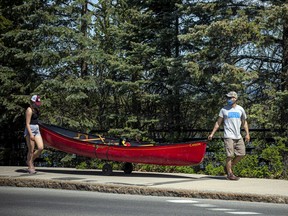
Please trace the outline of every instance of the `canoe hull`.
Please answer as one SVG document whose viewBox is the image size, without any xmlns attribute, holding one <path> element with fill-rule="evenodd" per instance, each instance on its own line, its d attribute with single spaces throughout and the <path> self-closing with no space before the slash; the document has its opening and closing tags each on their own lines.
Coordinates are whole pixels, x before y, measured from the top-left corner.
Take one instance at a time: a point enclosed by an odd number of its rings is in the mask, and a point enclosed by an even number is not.
<svg viewBox="0 0 288 216">
<path fill-rule="evenodd" d="M 207 143 L 203 141 L 169 144 L 164 144 L 148 146 L 143 146 L 139 145 L 135 146 L 120 146 L 115 144 L 111 145 L 112 140 L 108 140 L 104 142 L 97 139 L 92 139 L 90 135 L 85 135 L 91 139 L 84 139 L 75 138 L 77 133 L 69 130 L 54 126 L 44 124 L 40 124 L 40 131 L 45 145 L 67 153 L 75 154 L 87 157 L 119 162 L 140 163 L 144 164 L 167 165 L 179 166 L 198 165 L 203 161 L 205 155 Z M 94 140 L 92 141 L 86 141 L 84 140 Z"/>
<path fill-rule="evenodd" d="M 107 159 L 113 161 L 119 161 L 135 163 L 162 165 L 184 166 L 187 165 L 197 165 L 202 162 L 205 154 L 206 144 L 197 142 L 199 143 L 183 144 L 173 144 L 165 146 L 141 147 L 132 147 L 124 148 L 110 147 L 109 150 Z"/>
</svg>

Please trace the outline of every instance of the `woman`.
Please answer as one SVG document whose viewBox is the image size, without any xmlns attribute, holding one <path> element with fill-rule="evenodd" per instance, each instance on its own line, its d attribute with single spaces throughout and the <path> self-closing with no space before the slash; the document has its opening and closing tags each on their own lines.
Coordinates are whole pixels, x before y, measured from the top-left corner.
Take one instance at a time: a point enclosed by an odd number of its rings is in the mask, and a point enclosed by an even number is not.
<svg viewBox="0 0 288 216">
<path fill-rule="evenodd" d="M 41 104 L 39 95 L 33 95 L 31 99 L 30 105 L 31 106 L 27 108 L 26 113 L 26 125 L 24 134 L 28 148 L 27 160 L 26 162 L 28 166 L 28 170 L 29 174 L 34 174 L 36 173 L 35 168 L 33 163 L 35 159 L 39 157 L 39 156 L 43 150 L 44 147 L 42 138 L 40 132 L 38 123 L 38 119 L 40 114 L 39 109 Z M 37 151 L 34 151 L 35 147 L 35 143 L 36 143 L 37 147 Z"/>
</svg>

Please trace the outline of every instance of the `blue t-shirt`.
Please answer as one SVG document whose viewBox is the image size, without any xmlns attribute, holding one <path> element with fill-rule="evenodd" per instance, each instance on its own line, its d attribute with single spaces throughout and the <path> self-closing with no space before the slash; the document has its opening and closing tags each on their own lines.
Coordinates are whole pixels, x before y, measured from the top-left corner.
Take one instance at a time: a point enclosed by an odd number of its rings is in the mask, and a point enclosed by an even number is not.
<svg viewBox="0 0 288 216">
<path fill-rule="evenodd" d="M 226 106 L 225 106 L 220 110 L 219 117 L 223 118 L 224 126 L 224 138 L 239 139 L 242 137 L 241 134 L 241 129 L 242 121 L 246 120 L 247 118 L 247 116 L 244 109 L 241 106 L 237 105 L 233 108 L 234 107 L 228 105 Z"/>
</svg>

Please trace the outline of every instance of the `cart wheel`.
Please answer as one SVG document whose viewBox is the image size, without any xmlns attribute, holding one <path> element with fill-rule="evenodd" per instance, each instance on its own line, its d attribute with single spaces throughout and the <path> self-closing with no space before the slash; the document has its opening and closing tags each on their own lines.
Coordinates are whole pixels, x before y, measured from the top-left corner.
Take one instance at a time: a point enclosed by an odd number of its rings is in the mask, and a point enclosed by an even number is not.
<svg viewBox="0 0 288 216">
<path fill-rule="evenodd" d="M 123 169 L 125 174 L 131 174 L 133 170 L 133 166 L 132 163 L 130 163 L 126 162 L 125 164 L 124 162 Z"/>
<path fill-rule="evenodd" d="M 106 163 L 103 167 L 102 169 L 102 173 L 105 175 L 109 175 L 108 176 L 112 174 L 113 170 L 112 172 L 112 166 L 110 164 Z"/>
</svg>

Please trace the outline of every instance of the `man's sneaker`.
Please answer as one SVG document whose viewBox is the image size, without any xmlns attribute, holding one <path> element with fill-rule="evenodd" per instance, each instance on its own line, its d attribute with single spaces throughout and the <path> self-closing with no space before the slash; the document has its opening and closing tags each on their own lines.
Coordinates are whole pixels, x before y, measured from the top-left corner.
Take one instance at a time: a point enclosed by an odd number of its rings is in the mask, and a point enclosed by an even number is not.
<svg viewBox="0 0 288 216">
<path fill-rule="evenodd" d="M 240 178 L 236 176 L 232 173 L 230 174 L 228 174 L 227 177 L 228 180 L 239 180 Z"/>
</svg>

